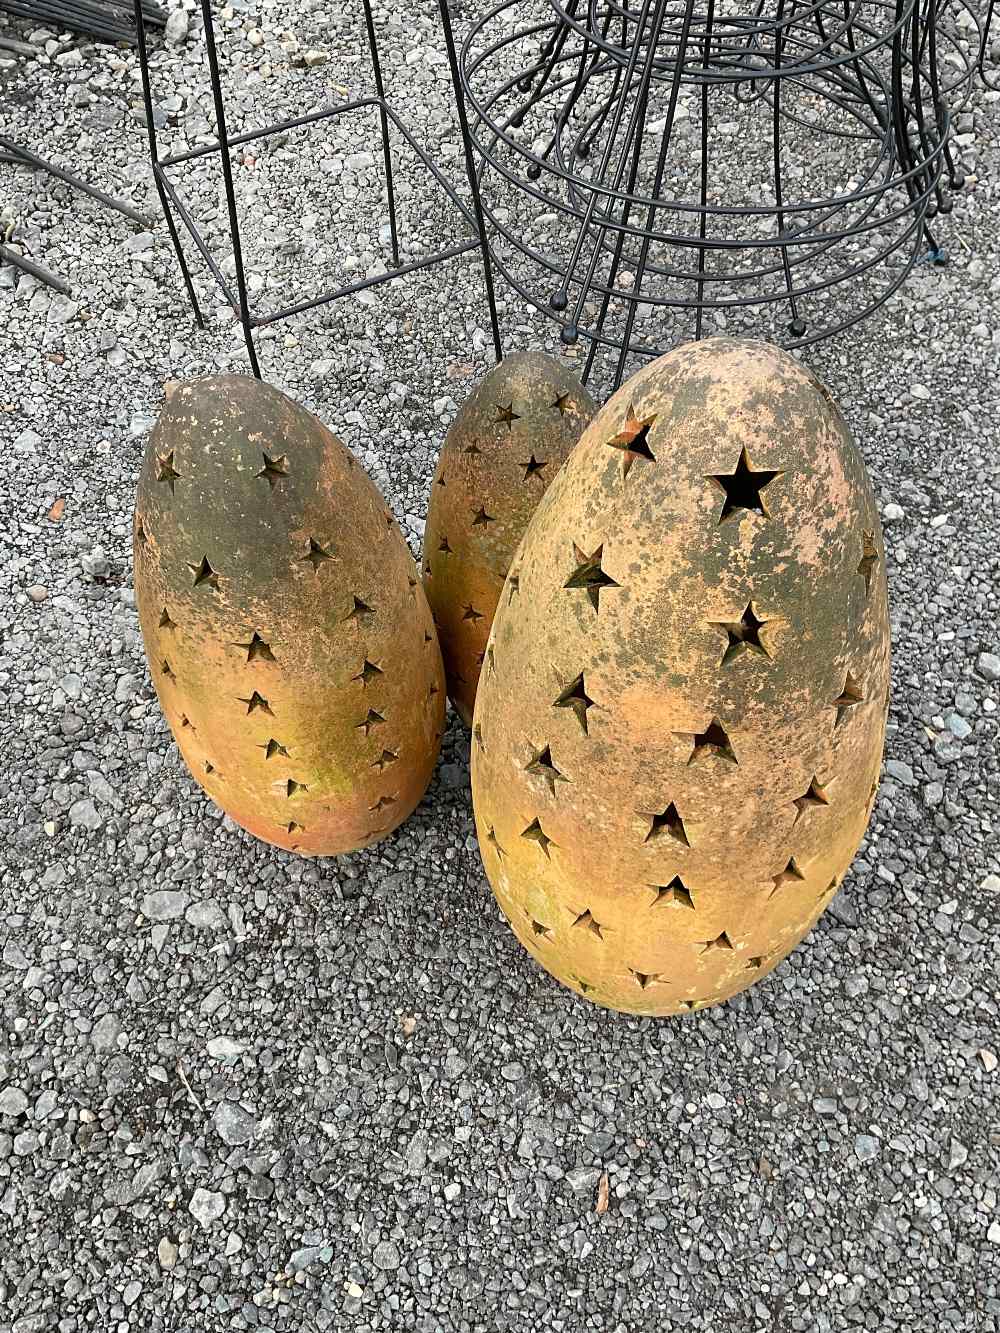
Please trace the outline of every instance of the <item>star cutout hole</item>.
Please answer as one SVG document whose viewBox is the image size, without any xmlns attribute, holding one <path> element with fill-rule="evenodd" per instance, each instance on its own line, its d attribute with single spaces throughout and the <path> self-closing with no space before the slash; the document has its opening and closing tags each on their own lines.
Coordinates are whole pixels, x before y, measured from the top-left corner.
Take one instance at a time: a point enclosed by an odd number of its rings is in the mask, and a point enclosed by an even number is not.
<svg viewBox="0 0 1000 1333">
<path fill-rule="evenodd" d="M 845 677 L 845 683 L 841 692 L 831 705 L 837 710 L 834 726 L 839 727 L 848 715 L 850 710 L 863 701 L 864 696 L 859 683 L 848 670 Z"/>
<path fill-rule="evenodd" d="M 661 813 L 640 813 L 640 817 L 650 821 L 650 827 L 645 835 L 644 842 L 652 841 L 667 835 L 685 847 L 691 847 L 682 818 L 679 813 L 674 802 L 670 802 Z"/>
<path fill-rule="evenodd" d="M 765 518 L 769 517 L 762 493 L 780 474 L 780 470 L 753 470 L 745 445 L 741 451 L 735 470 L 728 474 L 711 474 L 708 479 L 724 494 L 723 508 L 719 520 L 720 524 L 735 514 L 745 511 L 755 513 Z"/>
<path fill-rule="evenodd" d="M 794 823 L 811 808 L 828 806 L 829 802 L 825 789 L 819 782 L 818 778 L 814 774 L 806 791 L 792 801 L 797 811 Z"/>
<path fill-rule="evenodd" d="M 585 686 L 584 675 L 582 673 L 561 692 L 553 703 L 554 707 L 572 709 L 584 733 L 589 736 L 589 728 L 588 713 L 590 708 L 594 706 L 594 700 L 588 696 Z"/>
<path fill-rule="evenodd" d="M 246 651 L 248 663 L 259 660 L 274 662 L 276 659 L 268 643 L 264 641 L 258 633 L 254 630 L 251 640 L 245 643 L 233 643 L 235 647 Z"/>
<path fill-rule="evenodd" d="M 657 418 L 656 414 L 642 419 L 636 416 L 633 405 L 629 405 L 627 417 L 621 432 L 607 442 L 608 447 L 621 451 L 623 458 L 623 478 L 627 478 L 634 463 L 640 459 L 649 462 L 657 461 L 648 443 L 649 433 Z"/>
<path fill-rule="evenodd" d="M 262 455 L 264 462 L 264 467 L 254 476 L 258 479 L 264 479 L 268 482 L 269 488 L 272 492 L 278 482 L 288 476 L 287 456 L 283 455 L 271 457 L 265 451 Z"/>
<path fill-rule="evenodd" d="M 598 546 L 591 555 L 586 555 L 574 542 L 573 553 L 578 565 L 563 586 L 568 589 L 585 589 L 595 612 L 599 612 L 601 591 L 621 586 L 602 569 L 603 544 Z"/>
<path fill-rule="evenodd" d="M 727 638 L 727 645 L 724 650 L 720 665 L 726 667 L 753 653 L 769 659 L 770 655 L 760 638 L 760 630 L 769 622 L 759 618 L 754 611 L 751 600 L 737 621 L 709 622 L 710 627 L 725 634 Z"/>
<path fill-rule="evenodd" d="M 550 846 L 556 845 L 544 832 L 537 816 L 521 833 L 521 837 L 537 844 L 547 859 L 550 859 Z"/>
<path fill-rule="evenodd" d="M 550 746 L 546 745 L 534 753 L 532 758 L 525 767 L 525 771 L 541 778 L 548 783 L 551 795 L 556 795 L 556 782 L 564 782 L 568 780 L 555 765 L 552 759 Z"/>
<path fill-rule="evenodd" d="M 594 918 L 591 911 L 588 909 L 574 918 L 572 926 L 586 931 L 594 935 L 599 939 L 603 941 L 604 937 L 603 932 L 605 928 Z"/>
<path fill-rule="evenodd" d="M 691 893 L 679 876 L 674 876 L 667 885 L 651 885 L 656 895 L 652 906 L 657 907 L 663 905 L 678 905 L 693 910 L 695 906 Z"/>
<path fill-rule="evenodd" d="M 208 561 L 207 556 L 203 556 L 201 562 L 196 565 L 189 562 L 188 567 L 193 573 L 193 586 L 197 587 L 207 583 L 212 589 L 218 589 L 219 583 L 219 576 Z"/>
</svg>

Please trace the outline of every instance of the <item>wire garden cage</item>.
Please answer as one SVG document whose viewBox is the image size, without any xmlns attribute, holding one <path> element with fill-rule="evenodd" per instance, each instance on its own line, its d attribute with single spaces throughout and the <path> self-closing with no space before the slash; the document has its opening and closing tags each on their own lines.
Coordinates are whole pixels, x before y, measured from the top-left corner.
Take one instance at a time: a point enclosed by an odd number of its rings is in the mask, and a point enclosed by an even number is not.
<svg viewBox="0 0 1000 1333">
<path fill-rule="evenodd" d="M 157 130 L 148 42 L 141 0 L 134 0 L 134 14 L 152 172 L 186 289 L 198 324 L 204 323 L 181 236 L 188 236 L 241 323 L 253 375 L 261 378 L 254 333 L 262 328 L 477 249 L 481 253 L 496 358 L 502 355 L 492 278 L 464 104 L 458 93 L 458 59 L 446 0 L 439 0 L 439 12 L 458 109 L 467 180 L 471 188 L 471 203 L 467 203 L 428 153 L 387 96 L 371 0 L 362 0 L 365 38 L 374 82 L 375 95 L 351 98 L 233 134 L 229 129 L 211 0 L 200 2 L 216 138 L 175 153 L 161 154 Z M 233 164 L 235 157 L 267 139 L 285 139 L 291 133 L 357 113 L 375 116 L 380 140 L 390 257 L 381 272 L 335 285 L 310 296 L 261 310 L 252 305 Z M 393 154 L 394 146 L 407 145 L 458 213 L 454 235 L 447 244 L 414 258 L 405 258 L 401 249 Z M 228 252 L 232 259 L 226 271 L 173 175 L 180 169 L 206 158 L 216 162 L 221 173 L 228 227 Z M 360 145 L 367 148 L 371 140 L 366 137 Z"/>
<path fill-rule="evenodd" d="M 502 0 L 471 26 L 461 49 L 461 72 L 493 260 L 505 280 L 525 301 L 559 321 L 563 343 L 586 346 L 585 381 L 600 349 L 614 358 L 614 384 L 621 383 L 630 357 L 658 355 L 680 341 L 720 332 L 802 346 L 843 331 L 881 307 L 919 261 L 946 262 L 932 219 L 948 211 L 964 180 L 950 144 L 951 112 L 965 99 L 976 67 L 982 69 L 988 25 L 951 0 Z"/>
</svg>

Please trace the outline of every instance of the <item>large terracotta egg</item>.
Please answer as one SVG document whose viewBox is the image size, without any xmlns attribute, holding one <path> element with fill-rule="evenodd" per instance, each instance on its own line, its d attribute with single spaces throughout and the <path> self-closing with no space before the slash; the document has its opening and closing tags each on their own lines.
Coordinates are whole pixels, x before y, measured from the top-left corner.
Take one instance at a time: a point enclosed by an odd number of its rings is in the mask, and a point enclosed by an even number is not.
<svg viewBox="0 0 1000 1333">
<path fill-rule="evenodd" d="M 170 398 L 150 436 L 138 483 L 134 525 L 135 588 L 144 643 L 157 695 L 186 764 L 214 801 L 251 833 L 278 846 L 308 854 L 337 854 L 384 838 L 411 813 L 427 787 L 438 753 L 444 708 L 443 671 L 432 618 L 411 556 L 384 499 L 349 451 L 312 415 L 274 388 L 247 377 L 222 376 L 182 384 Z"/>
<path fill-rule="evenodd" d="M 426 592 L 438 627 L 450 698 L 466 725 L 470 726 L 482 660 L 500 593 L 514 552 L 539 501 L 595 412 L 595 403 L 571 371 L 550 356 L 534 351 L 514 353 L 497 366 L 468 398 L 447 432 L 433 483 L 424 540 L 423 565 Z"/>
<path fill-rule="evenodd" d="M 541 503 L 521 544 L 493 626 L 475 711 L 472 777 L 477 828 L 488 879 L 519 940 L 560 981 L 601 1005 L 646 1014 L 673 1014 L 721 1001 L 761 979 L 801 940 L 833 897 L 866 829 L 878 783 L 889 688 L 889 626 L 880 523 L 863 460 L 830 394 L 802 364 L 773 346 L 718 338 L 681 347 L 643 368 L 598 413 Z"/>
</svg>

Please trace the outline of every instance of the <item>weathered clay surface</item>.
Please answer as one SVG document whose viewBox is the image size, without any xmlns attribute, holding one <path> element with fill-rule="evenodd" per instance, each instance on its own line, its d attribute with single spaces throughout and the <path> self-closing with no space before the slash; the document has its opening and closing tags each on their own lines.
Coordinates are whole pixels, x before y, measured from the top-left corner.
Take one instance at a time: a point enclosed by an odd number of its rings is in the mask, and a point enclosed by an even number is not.
<svg viewBox="0 0 1000 1333">
<path fill-rule="evenodd" d="M 447 433 L 434 478 L 425 533 L 423 559 L 425 588 L 438 628 L 450 697 L 466 725 L 470 725 L 483 656 L 500 593 L 515 551 L 539 501 L 597 408 L 577 378 L 554 358 L 539 352 L 519 352 L 508 357 L 485 378 L 464 404 Z"/>
<path fill-rule="evenodd" d="M 888 610 L 880 523 L 863 461 L 832 398 L 808 370 L 772 346 L 716 338 L 677 349 L 641 370 L 600 411 L 541 503 L 518 551 L 494 624 L 475 712 L 472 771 L 477 828 L 487 875 L 520 941 L 555 977 L 599 1004 L 645 1014 L 680 1013 L 723 1000 L 763 977 L 804 937 L 833 896 L 867 826 L 878 782 L 889 688 Z"/>
<path fill-rule="evenodd" d="M 190 771 L 217 804 L 254 835 L 279 846 L 309 854 L 337 854 L 375 842 L 405 820 L 425 792 L 439 749 L 445 698 L 441 659 L 430 612 L 412 558 L 382 496 L 349 451 L 314 417 L 277 390 L 247 377 L 221 376 L 184 384 L 172 395 L 150 437 L 138 484 L 134 524 L 135 585 L 141 626 L 152 677 L 166 718 Z"/>
</svg>

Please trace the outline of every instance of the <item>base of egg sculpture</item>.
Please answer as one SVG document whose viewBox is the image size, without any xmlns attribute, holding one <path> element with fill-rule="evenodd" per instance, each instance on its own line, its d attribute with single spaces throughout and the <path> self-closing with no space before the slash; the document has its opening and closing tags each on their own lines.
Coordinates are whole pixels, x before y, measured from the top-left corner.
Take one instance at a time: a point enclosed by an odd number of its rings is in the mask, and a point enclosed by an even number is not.
<svg viewBox="0 0 1000 1333">
<path fill-rule="evenodd" d="M 188 769 L 216 803 L 253 835 L 291 851 L 326 855 L 350 851 L 379 840 L 400 824 L 420 801 L 434 769 L 443 723 L 445 696 L 440 650 L 416 567 L 383 497 L 351 454 L 321 422 L 278 390 L 246 376 L 221 376 L 183 384 L 171 396 L 151 434 L 138 482 L 134 526 L 135 589 L 144 643 L 158 698 Z"/>
<path fill-rule="evenodd" d="M 593 399 L 571 370 L 543 352 L 516 352 L 495 367 L 467 399 L 447 432 L 432 486 L 424 540 L 423 568 L 426 592 L 438 629 L 449 695 L 466 726 L 471 726 L 477 687 L 494 613 L 512 558 L 539 501 L 597 409 Z"/>
<path fill-rule="evenodd" d="M 512 594 L 501 597 L 479 689 L 472 768 L 476 823 L 487 876 L 520 942 L 560 981 L 600 1005 L 643 1014 L 677 1014 L 724 1000 L 765 976 L 804 937 L 835 893 L 867 827 L 877 788 L 889 691 L 888 609 L 880 525 L 865 465 L 829 392 L 794 358 L 769 345 L 718 338 L 680 347 L 639 371 L 598 413 L 537 510 L 512 564 Z"/>
</svg>

